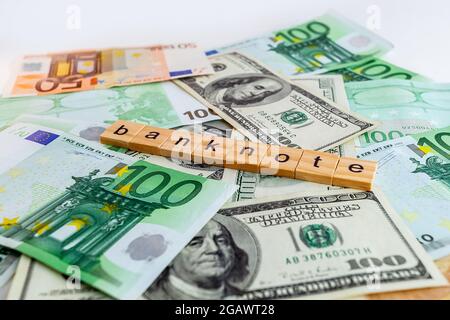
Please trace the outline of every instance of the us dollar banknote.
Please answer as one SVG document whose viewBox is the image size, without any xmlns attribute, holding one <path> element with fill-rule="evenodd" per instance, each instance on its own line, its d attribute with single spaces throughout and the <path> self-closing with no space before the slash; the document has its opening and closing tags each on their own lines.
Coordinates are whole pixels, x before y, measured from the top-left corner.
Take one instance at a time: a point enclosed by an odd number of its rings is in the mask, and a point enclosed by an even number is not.
<svg viewBox="0 0 450 320">
<path fill-rule="evenodd" d="M 290 79 L 293 83 L 301 86 L 310 91 L 315 92 L 319 95 L 323 96 L 326 100 L 334 102 L 341 107 L 343 111 L 349 112 L 350 110 L 344 84 L 343 77 L 340 75 L 301 75 L 292 77 Z M 351 156 L 355 155 L 355 146 L 354 139 L 347 142 L 326 151 L 338 154 L 341 156 Z"/>
<path fill-rule="evenodd" d="M 345 90 L 345 85 L 343 81 L 343 77 L 340 75 L 300 75 L 296 76 L 293 76 L 289 78 L 293 83 L 303 87 L 304 88 L 317 94 L 319 94 L 325 98 L 339 105 L 345 110 L 349 110 L 347 98 Z"/>
<path fill-rule="evenodd" d="M 429 257 L 407 229 L 379 191 L 365 192 L 343 189 L 299 195 L 294 194 L 234 203 L 222 208 L 218 213 L 189 243 L 176 257 L 144 295 L 147 299 L 215 299 L 228 298 L 251 299 L 343 297 L 360 294 L 445 285 L 446 281 Z"/>
<path fill-rule="evenodd" d="M 365 133 L 358 137 L 358 146 L 363 147 L 397 138 L 410 134 L 418 133 L 450 125 L 450 105 L 448 101 L 450 94 L 450 84 L 434 83 L 389 79 L 382 80 L 345 83 L 350 109 L 355 112 L 375 121 L 379 121 L 380 125 L 374 130 Z"/>
<path fill-rule="evenodd" d="M 374 123 L 369 122 L 342 110 L 339 106 L 293 83 L 278 76 L 257 62 L 239 53 L 234 52 L 211 57 L 210 61 L 217 72 L 213 75 L 191 78 L 175 82 L 217 113 L 217 114 L 251 140 L 259 140 L 265 143 L 282 145 L 297 148 L 304 148 L 318 150 L 326 150 L 343 143 L 375 127 Z"/>
<path fill-rule="evenodd" d="M 237 201 L 290 193 L 297 192 L 308 193 L 317 190 L 321 190 L 338 189 L 336 187 L 304 181 L 249 172 L 239 170 L 234 176 L 228 175 L 229 178 L 235 178 L 235 184 L 239 187 L 232 198 L 232 201 Z M 337 75 L 314 75 L 306 76 L 304 75 L 291 78 L 293 82 L 304 87 L 312 92 L 316 92 L 324 97 L 338 104 L 343 107 L 344 111 L 348 111 L 348 102 L 345 92 L 344 83 L 341 76 Z M 355 147 L 354 140 L 352 140 L 326 151 L 342 156 L 355 156 Z M 239 134 L 235 132 L 233 136 L 238 138 Z"/>
<path fill-rule="evenodd" d="M 450 135 L 450 127 L 440 129 L 404 137 L 382 143 L 372 145 L 360 150 L 358 157 L 363 159 L 374 160 L 378 161 L 378 168 L 375 183 L 382 187 L 395 209 L 415 235 L 417 239 L 434 259 L 445 257 L 450 254 L 450 188 L 450 144 L 448 143 Z"/>
<path fill-rule="evenodd" d="M 0 133 L 0 142 L 8 141 L 10 146 L 2 154 L 2 166 L 9 166 L 8 170 L 0 176 L 0 186 L 5 190 L 0 195 L 2 227 L 0 231 L 0 244 L 21 252 L 46 264 L 61 273 L 70 275 L 73 270 L 77 269 L 83 281 L 116 298 L 134 298 L 140 295 L 179 251 L 216 212 L 234 191 L 234 187 L 223 182 L 187 174 L 108 150 L 77 137 L 46 128 L 27 124 L 16 124 Z"/>
</svg>

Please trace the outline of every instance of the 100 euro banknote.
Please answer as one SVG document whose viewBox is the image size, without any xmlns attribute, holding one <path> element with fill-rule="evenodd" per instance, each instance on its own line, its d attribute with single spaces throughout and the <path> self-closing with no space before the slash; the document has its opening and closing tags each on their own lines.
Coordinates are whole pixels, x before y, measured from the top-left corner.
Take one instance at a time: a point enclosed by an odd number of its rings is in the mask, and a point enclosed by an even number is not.
<svg viewBox="0 0 450 320">
<path fill-rule="evenodd" d="M 374 143 L 378 143 L 401 137 L 405 135 L 418 133 L 450 125 L 450 84 L 420 82 L 403 80 L 387 79 L 373 81 L 345 83 L 345 86 L 351 110 L 369 119 L 380 122 L 379 126 L 374 130 L 365 133 L 357 138 L 358 145 L 364 147 Z"/>
<path fill-rule="evenodd" d="M 370 80 L 386 79 L 391 80 L 399 79 L 400 80 L 429 81 L 429 79 L 413 71 L 401 67 L 377 57 L 368 57 L 360 62 L 352 65 L 332 70 L 326 73 L 327 74 L 342 75 L 345 82 L 358 82 Z"/>
<path fill-rule="evenodd" d="M 220 53 L 235 51 L 241 52 L 269 66 L 275 71 L 288 76 L 306 73 L 322 73 L 360 63 L 373 56 L 383 54 L 393 47 L 390 43 L 368 30 L 348 20 L 334 12 L 330 12 L 307 22 L 287 28 L 275 31 L 259 37 L 207 52 L 210 55 Z"/>
<path fill-rule="evenodd" d="M 390 141 L 369 146 L 360 150 L 358 157 L 365 159 L 378 161 L 378 168 L 375 183 L 382 188 L 398 213 L 412 230 L 418 240 L 432 257 L 436 259 L 450 254 L 450 139 L 450 126 L 436 130 L 404 137 Z"/>
<path fill-rule="evenodd" d="M 87 90 L 108 88 L 114 86 L 120 86 L 162 81 L 183 77 L 208 74 L 213 72 L 211 67 L 202 50 L 194 43 L 179 43 L 181 44 L 159 45 L 140 47 L 77 51 L 24 56 L 15 66 L 6 85 L 3 96 L 7 97 L 44 95 Z"/>
<path fill-rule="evenodd" d="M 77 269 L 83 281 L 116 298 L 135 298 L 144 291 L 182 248 L 215 213 L 231 195 L 235 187 L 223 182 L 187 174 L 114 152 L 76 137 L 43 127 L 19 123 L 0 133 L 0 140 L 5 146 L 0 163 L 9 169 L 0 176 L 0 198 L 2 227 L 0 231 L 0 244 L 28 255 L 62 273 L 71 275 Z"/>
<path fill-rule="evenodd" d="M 209 109 L 177 86 L 170 82 L 165 82 L 118 87 L 101 90 L 95 90 L 43 96 L 8 98 L 0 98 L 0 127 L 9 124 L 19 115 L 30 114 L 84 124 L 87 130 L 84 135 L 86 139 L 95 132 L 105 128 L 117 120 L 128 120 L 159 127 L 169 128 L 201 122 L 218 119 Z"/>
</svg>

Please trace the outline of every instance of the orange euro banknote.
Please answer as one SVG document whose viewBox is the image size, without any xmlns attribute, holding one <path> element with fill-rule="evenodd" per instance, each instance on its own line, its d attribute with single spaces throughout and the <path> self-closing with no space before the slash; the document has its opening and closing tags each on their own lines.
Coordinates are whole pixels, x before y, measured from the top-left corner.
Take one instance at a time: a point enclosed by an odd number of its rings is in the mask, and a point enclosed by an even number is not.
<svg viewBox="0 0 450 320">
<path fill-rule="evenodd" d="M 14 67 L 3 93 L 3 97 L 31 96 L 53 94 L 96 89 L 103 89 L 115 86 L 119 86 L 163 81 L 185 77 L 210 74 L 214 71 L 204 52 L 194 42 L 168 45 L 158 45 L 145 47 L 119 48 L 96 50 L 89 50 L 24 56 Z"/>
</svg>

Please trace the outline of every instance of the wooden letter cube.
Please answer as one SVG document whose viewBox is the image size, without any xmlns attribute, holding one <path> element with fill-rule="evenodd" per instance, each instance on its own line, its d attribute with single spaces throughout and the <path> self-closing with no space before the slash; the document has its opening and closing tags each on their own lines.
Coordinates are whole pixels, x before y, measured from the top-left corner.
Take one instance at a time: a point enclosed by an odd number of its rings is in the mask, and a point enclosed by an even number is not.
<svg viewBox="0 0 450 320">
<path fill-rule="evenodd" d="M 158 153 L 162 156 L 179 159 L 186 161 L 192 161 L 192 155 L 197 146 L 202 143 L 202 136 L 185 130 L 173 130 L 171 135 L 161 146 Z"/>
<path fill-rule="evenodd" d="M 159 150 L 162 145 L 172 134 L 173 130 L 165 129 L 156 127 L 146 126 L 128 143 L 128 148 L 132 150 L 155 155 L 160 155 Z"/>
<path fill-rule="evenodd" d="M 262 159 L 264 158 L 269 147 L 269 145 L 265 144 L 239 140 L 228 139 L 227 144 L 232 144 L 232 148 L 226 156 L 226 160 L 223 167 L 240 170 L 247 171 L 255 172 L 259 172 L 259 167 Z"/>
<path fill-rule="evenodd" d="M 342 157 L 339 162 L 337 166 L 336 170 L 334 174 L 332 184 L 336 186 L 348 187 L 356 189 L 360 189 L 368 191 L 372 189 L 372 185 L 374 180 L 377 167 L 377 162 L 374 161 L 362 160 L 354 158 Z"/>
<path fill-rule="evenodd" d="M 332 181 L 333 174 L 336 168 L 337 164 L 339 160 L 339 156 L 332 154 L 318 151 L 304 150 L 303 154 L 299 162 L 295 171 L 295 179 L 303 180 L 331 185 Z"/>
<path fill-rule="evenodd" d="M 231 140 L 225 138 L 207 134 L 205 134 L 202 139 L 202 143 L 194 150 L 193 155 L 193 162 L 198 163 L 202 163 L 206 164 L 211 165 L 223 166 L 226 159 L 227 154 L 231 151 L 232 147 L 232 143 L 226 143 Z"/>
<path fill-rule="evenodd" d="M 271 145 L 267 152 L 266 156 L 262 160 L 260 166 L 259 172 L 264 175 L 271 175 L 287 177 L 293 179 L 295 176 L 295 170 L 301 157 L 303 153 L 302 149 L 291 148 L 274 145 Z"/>
<path fill-rule="evenodd" d="M 101 143 L 115 146 L 119 147 L 128 148 L 129 143 L 145 126 L 145 125 L 127 121 L 122 120 L 118 120 L 104 131 L 100 137 L 100 141 Z"/>
</svg>

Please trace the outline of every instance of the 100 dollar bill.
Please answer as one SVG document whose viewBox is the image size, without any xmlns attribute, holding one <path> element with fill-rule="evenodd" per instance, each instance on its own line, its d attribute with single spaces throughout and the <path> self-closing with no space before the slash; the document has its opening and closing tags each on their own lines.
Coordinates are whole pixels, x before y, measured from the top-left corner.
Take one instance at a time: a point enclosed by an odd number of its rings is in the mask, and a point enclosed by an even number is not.
<svg viewBox="0 0 450 320">
<path fill-rule="evenodd" d="M 375 121 L 380 121 L 380 125 L 375 130 L 365 133 L 358 138 L 359 145 L 363 147 L 374 143 L 378 143 L 401 137 L 408 134 L 418 133 L 450 125 L 450 104 L 448 103 L 450 95 L 450 84 L 418 82 L 403 80 L 387 79 L 373 81 L 345 83 L 345 86 L 351 110 Z"/>
<path fill-rule="evenodd" d="M 9 143 L 2 154 L 1 164 L 10 168 L 0 178 L 0 184 L 4 191 L 0 195 L 2 227 L 0 231 L 0 244 L 12 248 L 36 259 L 65 274 L 70 274 L 78 268 L 81 280 L 117 298 L 133 298 L 140 295 L 195 233 L 203 226 L 234 191 L 234 187 L 221 182 L 187 174 L 139 160 L 108 150 L 79 138 L 42 127 L 24 124 L 17 124 L 0 133 L 0 141 Z"/>
<path fill-rule="evenodd" d="M 417 239 L 431 256 L 436 259 L 450 254 L 450 189 L 450 127 L 409 136 L 369 146 L 360 150 L 358 156 L 359 158 L 379 161 L 375 184 L 380 186 L 387 195 L 395 209 L 415 234 Z"/>
<path fill-rule="evenodd" d="M 355 136 L 374 128 L 374 124 L 361 119 L 356 116 L 343 111 L 341 107 L 326 99 L 278 76 L 257 62 L 237 52 L 210 57 L 210 61 L 217 72 L 210 76 L 193 77 L 185 80 L 177 80 L 176 83 L 210 108 L 251 140 L 259 140 L 265 143 L 282 145 L 290 147 L 320 150 L 326 150 L 343 143 Z"/>
<path fill-rule="evenodd" d="M 214 72 L 201 49 L 195 43 L 181 43 L 170 45 L 160 45 L 145 47 L 105 49 L 101 50 L 77 51 L 24 56 L 18 63 L 5 87 L 3 96 L 8 97 L 44 95 L 95 89 L 103 89 L 111 87 L 162 81 L 183 77 L 208 74 Z"/>
<path fill-rule="evenodd" d="M 297 194 L 233 203 L 223 208 L 191 241 L 172 262 L 144 295 L 150 299 L 211 299 L 230 298 L 253 299 L 341 297 L 357 294 L 444 285 L 446 281 L 428 256 L 416 241 L 379 192 L 361 192 L 349 189 Z"/>
</svg>

